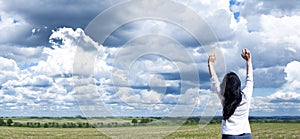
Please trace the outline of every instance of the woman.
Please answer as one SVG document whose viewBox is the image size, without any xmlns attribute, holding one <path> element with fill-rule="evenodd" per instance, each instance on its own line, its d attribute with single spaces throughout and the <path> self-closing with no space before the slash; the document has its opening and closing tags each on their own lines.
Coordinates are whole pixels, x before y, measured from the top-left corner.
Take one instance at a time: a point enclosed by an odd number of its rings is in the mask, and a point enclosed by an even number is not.
<svg viewBox="0 0 300 139">
<path fill-rule="evenodd" d="M 208 65 L 212 86 L 217 93 L 221 101 L 223 107 L 222 128 L 222 139 L 230 139 L 241 138 L 250 139 L 252 138 L 250 126 L 248 119 L 249 113 L 250 103 L 252 95 L 253 89 L 253 71 L 252 67 L 251 54 L 248 49 L 243 49 L 241 54 L 242 58 L 246 61 L 246 74 L 247 74 L 246 78 L 245 87 L 241 90 L 241 83 L 239 77 L 233 72 L 228 73 L 224 76 L 221 86 L 216 74 L 214 70 L 213 65 L 216 59 L 215 53 L 210 54 L 208 60 Z"/>
</svg>

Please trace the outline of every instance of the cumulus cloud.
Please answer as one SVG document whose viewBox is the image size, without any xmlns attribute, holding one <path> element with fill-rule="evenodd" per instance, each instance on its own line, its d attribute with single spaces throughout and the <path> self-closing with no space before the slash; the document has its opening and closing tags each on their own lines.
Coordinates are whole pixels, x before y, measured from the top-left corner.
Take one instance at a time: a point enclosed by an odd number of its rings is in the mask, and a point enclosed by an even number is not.
<svg viewBox="0 0 300 139">
<path fill-rule="evenodd" d="M 3 64 L 1 67 L 1 75 L 0 79 L 1 83 L 1 89 L 3 97 L 3 103 L 10 106 L 4 108 L 8 111 L 12 109 L 22 109 L 22 113 L 29 116 L 31 111 L 37 111 L 45 109 L 50 109 L 50 106 L 52 111 L 58 111 L 62 108 L 66 110 L 70 110 L 75 104 L 74 93 L 72 85 L 73 82 L 72 75 L 73 64 L 76 47 L 68 42 L 69 37 L 64 37 L 66 41 L 59 45 L 53 44 L 51 49 L 46 47 L 43 49 L 44 59 L 42 59 L 34 65 L 29 65 L 21 69 L 13 59 L 9 59 L 1 57 L 0 59 Z M 62 35 L 64 30 L 68 31 L 67 29 L 63 29 L 56 32 L 61 32 Z M 72 30 L 73 36 L 76 37 L 76 31 Z"/>
<path fill-rule="evenodd" d="M 3 57 L 14 60 L 18 66 L 19 67 L 23 68 L 24 67 L 33 65 L 43 58 L 43 53 L 42 55 L 43 48 L 42 46 L 36 47 L 17 46 L 12 45 L 8 44 L 5 44 L 1 45 L 0 43 L 0 56 Z"/>
<path fill-rule="evenodd" d="M 154 112 L 157 110 L 166 109 L 163 101 L 165 90 L 157 92 L 152 88 L 161 87 L 166 87 L 176 85 L 178 86 L 178 81 L 165 80 L 161 74 L 162 71 L 167 72 L 174 72 L 174 65 L 170 64 L 164 65 L 165 62 L 160 58 L 155 58 L 156 60 L 152 61 L 150 57 L 138 61 L 139 65 L 144 64 L 144 66 L 137 66 L 138 70 L 131 66 L 133 72 L 138 76 L 139 80 L 131 80 L 137 78 L 129 75 L 128 69 L 124 69 L 121 67 L 113 67 L 108 63 L 113 59 L 115 54 L 110 54 L 115 51 L 115 48 L 105 48 L 86 37 L 81 29 L 74 30 L 67 28 L 62 28 L 53 33 L 51 37 L 53 44 L 53 49 L 45 48 L 43 52 L 49 56 L 45 61 L 40 61 L 37 65 L 30 68 L 31 71 L 36 71 L 36 75 L 46 74 L 54 78 L 56 87 L 50 87 L 55 91 L 64 92 L 65 95 L 75 91 L 75 95 L 81 105 L 83 111 L 87 112 L 89 114 L 96 114 L 88 111 L 97 107 L 105 108 L 102 106 L 106 104 L 106 108 L 111 108 L 111 111 L 116 112 L 116 106 L 120 106 L 123 110 L 135 108 L 134 111 L 147 112 L 150 108 Z M 72 66 L 69 62 L 73 60 L 76 60 L 73 54 L 75 54 L 75 47 L 78 46 L 76 50 L 80 49 L 84 52 L 94 52 L 86 49 L 86 45 L 95 47 L 98 51 L 95 61 L 87 61 L 87 64 L 92 65 L 94 69 L 92 75 L 85 78 L 80 78 L 76 79 L 80 74 L 74 74 L 75 82 L 75 86 L 74 91 L 70 91 L 66 92 L 65 86 L 61 87 L 58 84 L 60 80 L 67 78 Z M 61 44 L 57 44 L 55 40 L 62 40 Z M 106 115 L 109 111 L 105 113 L 95 113 L 102 115 L 102 114 Z M 79 67 L 83 72 L 85 67 Z M 143 89 L 148 86 L 151 90 Z M 61 55 L 66 54 L 65 59 Z M 78 43 L 78 39 L 83 42 Z M 128 84 L 128 80 L 133 83 Z M 147 81 L 145 82 L 141 84 L 141 81 Z M 155 63 L 155 67 L 151 67 Z M 43 71 L 38 70 L 43 68 Z M 146 74 L 142 72 L 141 71 L 147 72 Z M 89 66 L 87 65 L 80 65 L 83 66 Z"/>
<path fill-rule="evenodd" d="M 22 110 L 22 114 L 34 112 L 53 111 L 77 111 L 76 104 L 76 99 L 80 98 L 81 108 L 93 114 L 99 114 L 108 115 L 112 113 L 119 115 L 127 114 L 146 115 L 150 113 L 154 115 L 165 115 L 177 108 L 181 110 L 172 114 L 177 115 L 188 113 L 185 108 L 195 109 L 197 115 L 206 108 L 217 108 L 221 104 L 210 95 L 207 68 L 207 56 L 204 47 L 197 43 L 191 34 L 179 26 L 166 21 L 151 19 L 153 20 L 136 21 L 123 25 L 110 35 L 107 41 L 108 47 L 98 43 L 94 36 L 87 36 L 83 28 L 98 14 L 105 9 L 122 1 L 112 1 L 95 1 L 66 3 L 61 1 L 48 1 L 40 2 L 32 1 L 24 7 L 22 2 L 15 6 L 16 1 L 0 1 L 0 61 L 3 65 L 0 72 L 0 105 L 0 109 L 8 111 L 17 109 Z M 216 0 L 206 1 L 190 0 L 192 1 L 175 1 L 186 6 L 191 9 L 203 19 L 215 33 L 219 40 L 218 44 L 223 55 L 217 58 L 219 60 L 224 58 L 224 64 L 216 63 L 216 70 L 221 77 L 225 70 L 236 71 L 243 79 L 245 74 L 245 65 L 243 60 L 239 57 L 241 49 L 245 47 L 249 48 L 253 55 L 255 87 L 262 88 L 279 88 L 279 90 L 268 96 L 258 96 L 253 98 L 252 112 L 259 112 L 258 114 L 270 111 L 277 112 L 285 108 L 298 111 L 300 106 L 294 104 L 299 102 L 298 96 L 300 78 L 296 69 L 299 67 L 299 31 L 299 2 L 295 0 L 289 3 L 280 1 L 246 1 L 240 0 L 233 2 Z M 173 10 L 175 17 L 185 17 L 182 23 L 191 25 L 193 30 L 205 39 L 207 26 L 195 25 L 192 17 L 186 16 L 186 11 L 176 10 L 176 5 L 161 5 Z M 140 6 L 123 9 L 121 13 L 116 13 L 106 20 L 116 23 L 127 17 L 128 13 L 135 16 L 137 8 L 145 6 L 146 2 L 139 2 Z M 98 27 L 104 31 L 108 28 L 102 26 L 107 21 L 103 20 Z M 103 113 L 99 112 L 93 113 L 98 109 L 108 110 Z M 167 12 L 163 12 L 160 16 L 167 16 Z M 202 83 L 199 89 L 198 77 Z M 155 5 L 161 6 L 160 2 L 156 1 Z M 213 114 L 215 110 L 207 113 Z M 127 46 L 120 47 L 123 43 Z M 225 65 L 227 69 L 223 69 Z"/>
<path fill-rule="evenodd" d="M 270 14 L 274 15 L 278 17 L 281 17 L 285 15 L 292 15 L 299 14 L 299 1 L 295 0 L 292 0 L 287 3 L 287 2 L 282 1 L 278 0 L 270 1 L 260 1 L 256 0 L 252 1 L 247 1 L 241 0 L 243 1 L 239 1 L 245 4 L 243 5 L 241 5 L 241 14 L 246 17 L 254 16 L 258 15 L 263 14 L 267 15 Z"/>
<path fill-rule="evenodd" d="M 102 11 L 111 6 L 122 1 L 118 1 L 105 0 L 103 1 L 90 1 L 82 2 L 78 1 L 74 2 L 50 1 L 42 1 L 44 2 L 34 1 L 27 2 L 21 1 L 1 1 L 0 10 L 1 21 L 0 24 L 5 24 L 5 26 L 0 26 L 1 33 L 0 34 L 1 38 L 0 43 L 11 43 L 18 46 L 39 46 L 44 45 L 49 46 L 48 39 L 51 34 L 51 30 L 54 29 L 65 26 L 75 28 L 83 28 L 96 16 Z M 35 32 L 31 33 L 34 28 Z"/>
<path fill-rule="evenodd" d="M 241 8 L 248 9 L 250 13 L 250 8 L 255 13 L 248 14 L 245 12 L 239 16 L 239 21 L 231 21 L 231 27 L 234 31 L 235 35 L 235 39 L 229 41 L 223 45 L 223 50 L 227 65 L 232 70 L 238 72 L 243 70 L 240 69 L 244 69 L 245 65 L 243 61 L 239 56 L 241 49 L 246 47 L 252 52 L 254 68 L 255 68 L 254 75 L 257 87 L 261 88 L 266 87 L 276 88 L 285 84 L 286 82 L 284 69 L 285 65 L 291 61 L 300 59 L 299 55 L 295 54 L 299 51 L 299 41 L 295 40 L 299 37 L 299 32 L 295 31 L 299 28 L 299 14 L 285 14 L 282 16 L 277 16 L 271 13 L 267 13 L 263 14 L 254 10 L 259 3 L 268 3 L 271 5 L 269 2 L 259 2 L 255 3 L 249 2 L 245 2 L 244 4 L 240 4 Z M 274 3 L 274 5 L 281 3 L 279 1 L 278 3 Z M 294 8 L 288 10 L 294 11 Z M 245 72 L 239 72 L 243 74 L 244 76 Z M 265 9 L 272 10 L 267 8 Z"/>
<path fill-rule="evenodd" d="M 283 85 L 288 81 L 285 80 L 284 67 L 285 66 L 273 66 L 275 67 L 265 68 L 256 68 L 254 71 L 255 75 L 254 73 L 255 83 L 255 87 L 260 88 L 266 88 L 279 87 Z M 243 72 L 240 72 L 241 75 L 245 75 L 246 72 L 244 68 Z M 245 77 L 246 76 L 242 76 L 244 80 Z M 276 75 L 278 76 L 273 76 Z"/>
<path fill-rule="evenodd" d="M 287 83 L 285 87 L 290 90 L 298 90 L 300 87 L 300 74 L 298 70 L 300 67 L 300 62 L 298 61 L 293 61 L 289 63 L 288 63 L 286 67 L 285 68 L 286 77 Z"/>
<path fill-rule="evenodd" d="M 254 97 L 251 107 L 251 108 L 254 113 L 257 112 L 265 111 L 267 115 L 268 114 L 271 115 L 275 113 L 284 111 L 286 113 L 284 114 L 294 115 L 298 115 L 300 111 L 299 112 L 300 105 L 299 107 L 300 98 L 299 89 L 299 85 L 300 79 L 299 72 L 297 72 L 297 68 L 300 66 L 300 62 L 298 61 L 293 61 L 289 63 L 288 63 L 284 69 L 285 74 L 286 72 L 286 76 L 285 78 L 286 82 L 279 90 L 268 96 L 264 97 Z"/>
<path fill-rule="evenodd" d="M 283 92 L 284 90 L 291 91 L 297 91 L 295 92 L 299 91 L 300 74 L 299 73 L 297 70 L 300 66 L 300 62 L 298 61 L 290 61 L 292 62 L 288 63 L 284 69 L 285 75 L 286 75 L 285 78 L 286 82 L 282 87 Z"/>
<path fill-rule="evenodd" d="M 91 20 L 101 11 L 107 7 L 119 2 L 121 1 L 113 1 L 107 0 L 99 2 L 100 1 L 90 1 L 82 2 L 78 1 L 74 2 L 64 2 L 59 0 L 57 1 L 45 1 L 41 2 L 37 1 L 31 1 L 29 5 L 28 2 L 18 1 L 1 2 L 1 9 L 8 14 L 20 16 L 28 19 L 31 24 L 42 25 L 60 26 L 64 23 L 66 26 L 77 27 L 83 27 Z M 81 6 L 85 4 L 87 6 Z M 18 3 L 17 5 L 14 3 Z"/>
<path fill-rule="evenodd" d="M 252 102 L 251 107 L 250 113 L 257 115 L 266 115 L 271 116 L 275 115 L 288 116 L 298 116 L 300 111 L 299 110 L 300 106 L 299 105 L 300 100 L 299 93 L 288 91 L 283 91 L 285 92 L 279 91 L 277 91 L 277 92 L 273 94 L 266 97 L 257 97 L 253 98 Z"/>
<path fill-rule="evenodd" d="M 10 80 L 17 79 L 18 79 L 19 74 L 18 76 L 19 69 L 15 61 L 11 59 L 7 59 L 2 57 L 0 57 L 0 61 L 2 64 L 2 66 L 0 68 L 0 84 L 2 84 Z"/>
<path fill-rule="evenodd" d="M 5 15 L 6 14 L 2 15 L 3 14 L 1 10 L 0 12 L 1 16 L 0 27 L 0 44 L 10 43 L 14 42 L 15 43 L 20 43 L 25 41 L 29 42 L 28 40 L 32 39 L 31 38 L 30 34 L 30 30 L 32 26 L 27 22 L 22 19 L 16 19 L 12 17 Z M 24 38 L 23 40 L 24 36 L 26 36 L 25 39 Z"/>
</svg>

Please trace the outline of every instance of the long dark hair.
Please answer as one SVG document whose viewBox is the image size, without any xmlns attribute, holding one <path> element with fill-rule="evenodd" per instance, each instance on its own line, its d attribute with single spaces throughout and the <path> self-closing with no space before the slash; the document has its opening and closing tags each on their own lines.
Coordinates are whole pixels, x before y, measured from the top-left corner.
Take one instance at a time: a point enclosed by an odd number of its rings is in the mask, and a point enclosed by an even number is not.
<svg viewBox="0 0 300 139">
<path fill-rule="evenodd" d="M 238 76 L 233 72 L 231 72 L 226 74 L 222 82 L 222 88 L 224 95 L 223 93 L 225 100 L 224 98 L 223 109 L 223 120 L 226 120 L 230 118 L 233 114 L 240 103 L 242 99 L 241 82 Z"/>
</svg>

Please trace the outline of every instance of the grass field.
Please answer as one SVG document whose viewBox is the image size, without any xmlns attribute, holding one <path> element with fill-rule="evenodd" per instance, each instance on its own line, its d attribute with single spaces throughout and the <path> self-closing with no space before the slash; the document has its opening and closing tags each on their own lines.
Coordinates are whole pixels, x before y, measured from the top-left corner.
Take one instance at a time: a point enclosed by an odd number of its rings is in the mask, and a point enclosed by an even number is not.
<svg viewBox="0 0 300 139">
<path fill-rule="evenodd" d="M 93 139 L 118 138 L 128 138 L 132 139 L 137 138 L 142 138 L 146 139 L 151 138 L 157 138 L 162 137 L 162 135 L 166 133 L 171 132 L 170 126 L 138 126 L 134 127 L 127 127 L 105 128 L 101 128 L 97 129 L 93 128 L 37 128 L 15 127 L 0 127 L 0 138 L 7 139 L 11 138 L 15 139 L 26 138 L 37 138 L 41 139 L 45 138 L 64 139 Z M 280 139 L 284 138 L 289 139 L 300 139 L 300 123 L 295 124 L 291 123 L 254 123 L 251 124 L 253 139 Z M 163 138 L 169 139 L 178 138 L 186 139 L 185 138 L 207 139 L 211 138 L 212 139 L 221 138 L 220 129 L 221 131 L 221 124 L 211 124 L 199 129 L 198 125 L 183 126 L 179 128 L 174 132 Z M 109 137 L 102 133 L 109 133 Z M 127 134 L 129 133 L 135 133 L 133 134 Z"/>
</svg>

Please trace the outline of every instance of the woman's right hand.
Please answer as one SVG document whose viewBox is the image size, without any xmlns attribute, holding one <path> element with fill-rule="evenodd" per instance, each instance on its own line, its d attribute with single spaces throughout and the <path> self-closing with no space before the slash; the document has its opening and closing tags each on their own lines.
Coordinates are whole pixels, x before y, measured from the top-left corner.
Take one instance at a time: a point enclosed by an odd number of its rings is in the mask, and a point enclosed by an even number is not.
<svg viewBox="0 0 300 139">
<path fill-rule="evenodd" d="M 251 60 L 251 54 L 249 50 L 245 48 L 242 50 L 242 55 L 241 53 L 242 58 L 246 60 L 247 61 Z"/>
<path fill-rule="evenodd" d="M 246 60 L 247 67 L 246 71 L 247 75 L 249 74 L 253 74 L 253 70 L 252 66 L 251 55 L 250 51 L 248 49 L 244 48 L 242 51 L 242 55 L 241 53 L 242 58 Z"/>
</svg>

